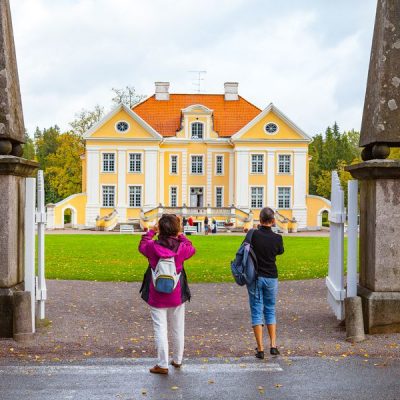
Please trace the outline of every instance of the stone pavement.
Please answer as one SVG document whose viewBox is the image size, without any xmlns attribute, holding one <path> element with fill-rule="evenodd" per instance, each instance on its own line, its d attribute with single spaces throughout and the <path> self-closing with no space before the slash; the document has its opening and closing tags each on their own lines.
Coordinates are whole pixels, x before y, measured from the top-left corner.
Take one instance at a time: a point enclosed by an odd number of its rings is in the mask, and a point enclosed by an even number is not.
<svg viewBox="0 0 400 400">
<path fill-rule="evenodd" d="M 13 400 L 23 398 L 31 400 L 59 400 L 63 399 L 84 400 L 182 399 L 189 400 L 214 399 L 225 400 L 238 399 L 245 400 L 264 399 L 307 400 L 320 399 L 369 399 L 394 400 L 399 398 L 400 388 L 400 360 L 394 360 L 384 365 L 378 360 L 371 359 L 367 364 L 363 358 L 352 356 L 337 362 L 333 360 L 314 357 L 295 357 L 291 359 L 281 358 L 263 361 L 252 358 L 192 360 L 186 361 L 181 370 L 171 370 L 168 376 L 151 375 L 147 369 L 155 364 L 153 359 L 94 359 L 76 363 L 60 364 L 49 363 L 26 366 L 19 363 L 0 367 L 0 392 L 2 400 Z"/>
<path fill-rule="evenodd" d="M 152 328 L 148 306 L 139 298 L 140 283 L 112 282 L 64 281 L 49 280 L 48 284 L 47 321 L 39 328 L 34 342 L 28 345 L 19 344 L 11 340 L 0 340 L 0 359 L 42 362 L 46 361 L 59 362 L 97 357 L 114 358 L 132 358 L 155 357 Z M 400 357 L 400 334 L 368 336 L 365 342 L 353 345 L 345 341 L 345 333 L 327 305 L 324 279 L 301 281 L 280 281 L 278 311 L 278 341 L 283 357 L 314 356 L 339 362 L 352 355 L 364 357 L 366 365 L 371 357 L 379 357 L 383 362 Z M 191 284 L 193 301 L 187 305 L 186 322 L 186 345 L 185 356 L 191 358 L 216 358 L 253 356 L 254 350 L 254 339 L 250 324 L 246 290 L 232 283 L 220 284 Z"/>
</svg>

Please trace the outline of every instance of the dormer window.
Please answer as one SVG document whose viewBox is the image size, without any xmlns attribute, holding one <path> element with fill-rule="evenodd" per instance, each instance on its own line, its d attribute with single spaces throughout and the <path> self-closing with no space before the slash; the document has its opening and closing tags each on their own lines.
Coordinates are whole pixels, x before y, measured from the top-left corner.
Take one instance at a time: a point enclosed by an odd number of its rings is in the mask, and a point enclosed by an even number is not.
<svg viewBox="0 0 400 400">
<path fill-rule="evenodd" d="M 203 139 L 204 135 L 204 124 L 200 122 L 195 122 L 191 124 L 191 138 L 194 139 Z"/>
</svg>

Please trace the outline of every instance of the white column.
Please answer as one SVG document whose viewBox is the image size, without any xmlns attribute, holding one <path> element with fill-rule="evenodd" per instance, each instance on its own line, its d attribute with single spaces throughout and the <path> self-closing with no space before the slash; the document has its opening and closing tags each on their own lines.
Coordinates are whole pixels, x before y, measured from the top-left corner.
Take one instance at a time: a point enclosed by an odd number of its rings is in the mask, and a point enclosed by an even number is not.
<svg viewBox="0 0 400 400">
<path fill-rule="evenodd" d="M 235 150 L 236 154 L 236 207 L 243 209 L 249 209 L 249 154 L 248 150 L 239 150 Z"/>
<path fill-rule="evenodd" d="M 181 156 L 182 161 L 181 164 L 182 171 L 181 169 L 182 183 L 182 195 L 181 193 L 182 199 L 182 207 L 184 204 L 188 205 L 187 192 L 187 167 L 188 169 L 187 161 L 188 157 L 187 152 L 186 150 L 183 150 Z"/>
<path fill-rule="evenodd" d="M 307 218 L 306 195 L 307 173 L 307 149 L 302 149 L 300 150 L 295 150 L 294 155 L 294 184 L 293 193 L 293 215 L 298 222 L 298 228 L 305 228 L 307 225 Z"/>
<path fill-rule="evenodd" d="M 165 158 L 165 153 L 160 151 L 159 156 L 159 203 L 160 203 L 164 206 L 166 205 L 165 200 L 164 178 Z"/>
<path fill-rule="evenodd" d="M 229 198 L 228 196 L 229 201 L 228 206 L 230 206 L 235 203 L 234 202 L 234 182 L 235 170 L 234 157 L 234 153 L 233 152 L 229 153 L 229 169 L 228 173 L 229 177 Z"/>
<path fill-rule="evenodd" d="M 99 183 L 100 155 L 98 150 L 87 149 L 87 182 L 86 186 L 87 190 L 86 220 L 86 226 L 95 226 L 96 222 L 96 218 L 100 213 L 100 202 Z"/>
<path fill-rule="evenodd" d="M 206 180 L 207 184 L 206 189 L 206 203 L 204 206 L 208 207 L 208 205 L 212 206 L 212 175 L 213 153 L 210 151 L 208 151 L 207 154 L 206 175 Z"/>
<path fill-rule="evenodd" d="M 144 204 L 144 208 L 148 210 L 154 208 L 158 205 L 157 202 L 158 163 L 158 149 L 145 150 L 145 189 Z"/>
<path fill-rule="evenodd" d="M 274 209 L 276 205 L 276 201 L 275 199 L 276 197 L 275 192 L 276 194 L 275 181 L 275 151 L 272 151 L 268 150 L 267 155 L 267 200 L 266 205 Z"/>
<path fill-rule="evenodd" d="M 117 197 L 117 211 L 119 215 L 119 222 L 127 222 L 127 196 L 126 189 L 127 191 L 126 183 L 127 163 L 126 159 L 127 155 L 125 150 L 118 150 L 118 161 L 117 165 L 118 181 L 117 192 L 118 190 Z"/>
</svg>

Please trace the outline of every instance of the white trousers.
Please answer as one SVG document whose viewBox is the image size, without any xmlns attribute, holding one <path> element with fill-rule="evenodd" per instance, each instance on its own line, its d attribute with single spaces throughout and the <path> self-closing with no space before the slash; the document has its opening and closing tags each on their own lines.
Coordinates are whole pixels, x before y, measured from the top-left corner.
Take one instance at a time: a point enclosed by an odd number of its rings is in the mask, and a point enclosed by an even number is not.
<svg viewBox="0 0 400 400">
<path fill-rule="evenodd" d="M 163 368 L 168 368 L 169 347 L 168 346 L 168 323 L 170 326 L 170 332 L 172 333 L 173 355 L 173 361 L 178 364 L 182 363 L 184 348 L 184 331 L 185 309 L 185 304 L 179 305 L 181 306 L 170 308 L 159 308 L 151 307 L 151 316 L 153 321 L 154 333 L 158 356 L 158 361 L 157 365 Z"/>
</svg>

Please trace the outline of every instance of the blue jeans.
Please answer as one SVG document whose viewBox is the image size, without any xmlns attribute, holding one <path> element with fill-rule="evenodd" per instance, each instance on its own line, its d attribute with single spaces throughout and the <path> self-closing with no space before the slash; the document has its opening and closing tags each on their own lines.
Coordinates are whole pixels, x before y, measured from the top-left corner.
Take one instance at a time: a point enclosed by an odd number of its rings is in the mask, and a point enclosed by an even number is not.
<svg viewBox="0 0 400 400">
<path fill-rule="evenodd" d="M 276 324 L 275 304 L 278 291 L 278 279 L 276 278 L 258 277 L 257 281 L 257 285 L 254 283 L 247 287 L 248 291 L 252 326 L 268 324 Z"/>
</svg>

